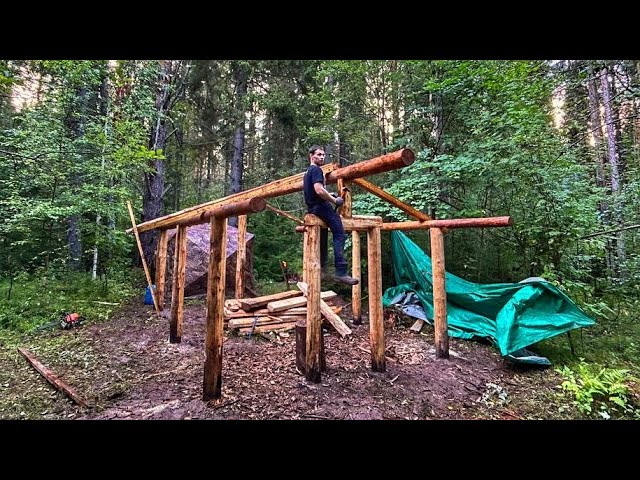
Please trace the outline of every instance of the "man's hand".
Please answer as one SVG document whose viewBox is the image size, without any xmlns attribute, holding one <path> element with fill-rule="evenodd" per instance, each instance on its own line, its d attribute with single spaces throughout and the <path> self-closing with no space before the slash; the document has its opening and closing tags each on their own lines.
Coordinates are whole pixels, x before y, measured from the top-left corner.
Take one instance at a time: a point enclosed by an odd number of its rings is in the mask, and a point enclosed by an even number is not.
<svg viewBox="0 0 640 480">
<path fill-rule="evenodd" d="M 335 200 L 335 204 L 337 208 L 342 207 L 344 203 L 344 199 L 341 197 L 336 197 Z"/>
</svg>

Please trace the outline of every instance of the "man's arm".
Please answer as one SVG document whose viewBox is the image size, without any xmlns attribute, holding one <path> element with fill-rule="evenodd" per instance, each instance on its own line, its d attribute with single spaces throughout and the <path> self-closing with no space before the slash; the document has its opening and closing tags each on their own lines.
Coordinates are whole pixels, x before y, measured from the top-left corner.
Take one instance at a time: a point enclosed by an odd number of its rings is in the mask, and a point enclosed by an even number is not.
<svg viewBox="0 0 640 480">
<path fill-rule="evenodd" d="M 324 200 L 328 200 L 331 204 L 336 205 L 337 201 L 336 197 L 333 196 L 326 190 L 321 182 L 318 182 L 314 183 L 314 189 L 317 195 Z"/>
</svg>

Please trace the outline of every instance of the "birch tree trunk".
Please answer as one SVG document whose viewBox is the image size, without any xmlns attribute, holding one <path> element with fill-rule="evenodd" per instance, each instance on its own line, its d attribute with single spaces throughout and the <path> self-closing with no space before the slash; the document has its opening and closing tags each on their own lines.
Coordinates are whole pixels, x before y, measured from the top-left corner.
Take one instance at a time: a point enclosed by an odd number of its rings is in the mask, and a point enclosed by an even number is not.
<svg viewBox="0 0 640 480">
<path fill-rule="evenodd" d="M 601 120 L 600 103 L 598 92 L 598 86 L 596 81 L 598 74 L 595 69 L 591 69 L 587 85 L 590 125 L 593 138 L 593 150 L 595 170 L 595 182 L 598 187 L 603 188 L 606 186 L 606 178 L 605 174 L 607 161 L 603 136 L 603 128 Z M 599 217 L 604 230 L 608 229 L 611 223 L 611 217 L 608 203 L 604 197 L 598 204 Z M 607 270 L 613 271 L 615 262 L 612 257 L 614 254 L 614 247 L 612 241 L 607 239 L 606 253 L 605 258 Z"/>
<path fill-rule="evenodd" d="M 607 152 L 611 178 L 611 191 L 613 208 L 612 217 L 618 229 L 624 226 L 621 200 L 621 185 L 619 153 L 616 141 L 616 125 L 615 120 L 617 117 L 612 100 L 612 91 L 609 79 L 609 67 L 604 67 L 600 78 L 604 111 L 606 134 L 607 132 Z M 621 268 L 625 258 L 624 231 L 620 231 L 615 234 L 616 240 L 617 263 L 616 268 L 622 277 L 625 275 Z"/>
</svg>

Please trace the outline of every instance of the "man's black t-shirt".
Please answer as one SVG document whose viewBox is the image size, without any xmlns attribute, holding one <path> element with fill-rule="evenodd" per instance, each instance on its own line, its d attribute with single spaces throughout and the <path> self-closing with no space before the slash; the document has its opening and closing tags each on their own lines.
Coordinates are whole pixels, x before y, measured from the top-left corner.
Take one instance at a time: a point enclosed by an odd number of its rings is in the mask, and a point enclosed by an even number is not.
<svg viewBox="0 0 640 480">
<path fill-rule="evenodd" d="M 324 187 L 324 174 L 320 167 L 316 165 L 310 165 L 304 176 L 303 189 L 305 202 L 309 211 L 326 201 L 319 197 L 314 188 L 314 184 L 320 182 Z"/>
</svg>

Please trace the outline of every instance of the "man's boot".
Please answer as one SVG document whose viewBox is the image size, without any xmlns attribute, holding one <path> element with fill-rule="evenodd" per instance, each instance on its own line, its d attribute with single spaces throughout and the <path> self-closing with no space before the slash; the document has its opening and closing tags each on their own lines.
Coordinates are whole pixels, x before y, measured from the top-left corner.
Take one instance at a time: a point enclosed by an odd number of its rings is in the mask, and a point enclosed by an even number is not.
<svg viewBox="0 0 640 480">
<path fill-rule="evenodd" d="M 345 273 L 340 274 L 337 272 L 333 275 L 333 279 L 338 282 L 353 286 L 359 283 L 359 280 L 354 278 L 350 276 L 345 272 Z"/>
<path fill-rule="evenodd" d="M 322 267 L 324 268 L 321 268 L 321 281 L 331 281 L 333 278 L 333 276 L 331 275 L 326 267 Z"/>
</svg>

